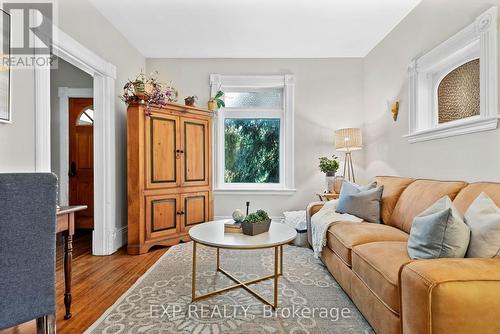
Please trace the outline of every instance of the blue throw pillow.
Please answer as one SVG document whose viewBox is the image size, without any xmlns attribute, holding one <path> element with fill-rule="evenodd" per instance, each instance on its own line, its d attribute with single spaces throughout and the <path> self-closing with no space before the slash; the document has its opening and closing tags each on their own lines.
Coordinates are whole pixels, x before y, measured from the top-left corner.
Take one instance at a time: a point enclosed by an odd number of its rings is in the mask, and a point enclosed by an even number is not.
<svg viewBox="0 0 500 334">
<path fill-rule="evenodd" d="M 377 187 L 377 183 L 374 182 L 366 186 L 360 186 L 350 182 L 344 181 L 339 197 L 339 200 L 336 211 L 340 213 L 345 213 L 353 215 L 363 219 L 368 222 L 377 223 L 381 223 L 381 201 L 383 190 L 383 186 Z"/>
</svg>

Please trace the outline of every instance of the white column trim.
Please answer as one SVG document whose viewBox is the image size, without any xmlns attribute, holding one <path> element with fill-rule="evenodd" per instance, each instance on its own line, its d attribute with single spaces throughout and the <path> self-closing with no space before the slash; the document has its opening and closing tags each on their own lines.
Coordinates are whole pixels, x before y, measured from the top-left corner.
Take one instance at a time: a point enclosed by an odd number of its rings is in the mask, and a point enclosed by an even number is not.
<svg viewBox="0 0 500 334">
<path fill-rule="evenodd" d="M 93 94 L 95 115 L 94 126 L 94 216 L 93 255 L 106 255 L 111 254 L 124 243 L 122 233 L 122 222 L 116 222 L 116 197 L 115 192 L 116 186 L 115 159 L 116 155 L 115 118 L 115 89 L 116 67 L 98 56 L 55 26 L 53 26 L 53 53 L 57 56 L 89 74 L 94 78 Z M 37 171 L 50 171 L 50 70 L 42 68 L 35 68 L 36 120 L 37 138 L 35 146 L 37 160 Z"/>
</svg>

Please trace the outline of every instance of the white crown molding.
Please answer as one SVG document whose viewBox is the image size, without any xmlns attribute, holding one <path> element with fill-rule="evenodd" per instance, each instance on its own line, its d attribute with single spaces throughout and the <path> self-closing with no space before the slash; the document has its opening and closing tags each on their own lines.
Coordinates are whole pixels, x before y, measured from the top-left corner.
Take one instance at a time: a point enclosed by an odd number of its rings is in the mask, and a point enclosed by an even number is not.
<svg viewBox="0 0 500 334">
<path fill-rule="evenodd" d="M 498 11 L 497 7 L 492 7 L 476 18 L 474 22 L 426 54 L 413 60 L 408 68 L 409 80 L 409 134 L 404 136 L 411 143 L 489 130 L 497 128 L 498 108 L 498 60 L 497 21 Z M 437 93 L 438 85 L 445 76 L 454 69 L 474 59 L 480 59 L 480 115 L 444 124 L 438 124 L 438 112 Z"/>
</svg>

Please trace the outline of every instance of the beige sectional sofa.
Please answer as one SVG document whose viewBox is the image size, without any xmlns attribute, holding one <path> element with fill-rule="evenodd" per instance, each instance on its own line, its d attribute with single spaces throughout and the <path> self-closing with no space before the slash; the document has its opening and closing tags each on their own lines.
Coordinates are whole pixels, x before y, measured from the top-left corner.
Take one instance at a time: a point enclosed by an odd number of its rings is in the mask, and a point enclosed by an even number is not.
<svg viewBox="0 0 500 334">
<path fill-rule="evenodd" d="M 472 333 L 500 333 L 500 258 L 488 259 L 452 259 L 410 260 L 407 251 L 407 242 L 414 217 L 426 209 L 443 196 L 448 195 L 462 214 L 480 193 L 485 192 L 500 207 L 500 183 L 483 182 L 470 184 L 458 181 L 442 181 L 392 177 L 376 177 L 378 184 L 384 186 L 381 208 L 382 224 L 341 222 L 333 224 L 327 232 L 327 245 L 323 250 L 321 259 L 344 290 L 348 294 L 376 332 L 381 334 Z M 311 216 L 321 208 L 322 203 L 312 203 L 308 208 L 308 225 Z M 307 238 L 311 244 L 310 231 Z"/>
</svg>

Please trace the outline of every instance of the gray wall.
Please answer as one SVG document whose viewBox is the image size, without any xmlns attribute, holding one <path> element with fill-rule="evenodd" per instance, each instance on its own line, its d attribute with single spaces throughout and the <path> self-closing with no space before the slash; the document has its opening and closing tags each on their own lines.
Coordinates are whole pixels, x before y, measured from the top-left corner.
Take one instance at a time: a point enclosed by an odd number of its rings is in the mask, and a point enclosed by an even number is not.
<svg viewBox="0 0 500 334">
<path fill-rule="evenodd" d="M 256 195 L 250 196 L 216 195 L 214 199 L 215 216 L 229 216 L 235 208 L 243 208 L 247 200 L 251 201 L 252 209 L 262 208 L 269 211 L 272 216 L 282 216 L 283 211 L 304 209 L 308 203 L 316 199 L 315 193 L 324 189 L 324 175 L 318 171 L 318 157 L 334 154 L 334 130 L 341 127 L 362 125 L 362 59 L 147 59 L 147 71 L 159 70 L 161 81 L 171 81 L 180 91 L 179 101 L 183 103 L 183 98 L 189 95 L 198 95 L 199 105 L 205 107 L 209 96 L 209 75 L 213 73 L 224 74 L 248 74 L 252 75 L 281 74 L 294 74 L 296 78 L 295 101 L 295 178 L 296 194 L 289 196 L 272 196 Z M 362 152 L 354 152 L 355 161 L 362 162 Z"/>
<path fill-rule="evenodd" d="M 60 146 L 61 142 L 60 138 L 61 134 L 60 113 L 59 107 L 60 103 L 58 92 L 59 87 L 78 88 L 93 88 L 93 78 L 89 75 L 72 65 L 61 59 L 58 59 L 58 68 L 51 70 L 50 76 L 51 80 L 51 153 L 51 170 L 59 177 L 61 172 L 60 167 L 61 157 Z M 66 145 L 70 145 L 66 141 Z M 63 170 L 63 172 L 67 172 L 67 170 Z"/>
<path fill-rule="evenodd" d="M 408 133 L 408 84 L 407 67 L 412 59 L 432 49 L 474 21 L 476 17 L 493 5 L 500 6 L 500 0 L 424 0 L 364 59 L 364 105 L 365 135 L 367 147 L 365 151 L 365 164 L 367 176 L 385 174 L 444 179 L 479 180 L 500 181 L 500 130 L 483 132 L 413 144 L 409 144 L 402 136 Z M 394 123 L 387 107 L 387 100 L 398 96 L 402 102 L 398 122 Z"/>
</svg>

